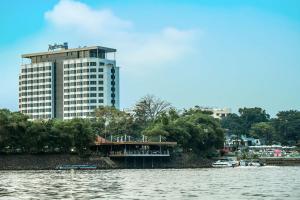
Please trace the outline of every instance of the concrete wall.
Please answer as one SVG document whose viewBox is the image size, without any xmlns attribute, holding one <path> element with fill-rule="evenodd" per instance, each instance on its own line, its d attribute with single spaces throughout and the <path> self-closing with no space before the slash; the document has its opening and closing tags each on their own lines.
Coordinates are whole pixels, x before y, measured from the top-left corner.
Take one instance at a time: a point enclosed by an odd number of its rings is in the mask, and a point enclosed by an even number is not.
<svg viewBox="0 0 300 200">
<path fill-rule="evenodd" d="M 92 157 L 84 158 L 77 156 L 79 155 L 59 154 L 49 154 L 41 155 L 43 154 L 39 155 L 0 155 L 0 170 L 48 170 L 55 169 L 58 165 L 69 164 L 89 164 L 96 165 L 100 169 L 105 169 L 112 168 L 112 167 L 99 157 Z"/>
</svg>

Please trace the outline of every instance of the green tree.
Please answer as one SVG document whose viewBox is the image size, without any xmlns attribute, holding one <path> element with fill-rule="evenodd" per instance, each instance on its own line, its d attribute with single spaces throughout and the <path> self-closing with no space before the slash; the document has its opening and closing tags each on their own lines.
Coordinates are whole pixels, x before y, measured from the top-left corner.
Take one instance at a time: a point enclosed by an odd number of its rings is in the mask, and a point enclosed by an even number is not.
<svg viewBox="0 0 300 200">
<path fill-rule="evenodd" d="M 239 109 L 240 117 L 242 124 L 242 133 L 248 135 L 251 127 L 253 124 L 261 122 L 267 122 L 271 119 L 270 118 L 269 114 L 265 113 L 267 112 L 261 108 L 257 107 L 253 107 L 255 108 L 241 108 Z"/>
<path fill-rule="evenodd" d="M 295 110 L 291 110 L 289 111 L 282 111 L 278 113 L 277 112 L 277 116 L 278 117 L 273 120 L 273 125 L 275 128 L 277 137 L 279 138 L 282 143 L 286 145 L 288 144 L 293 145 L 300 141 L 300 112 Z"/>
<path fill-rule="evenodd" d="M 94 126 L 100 125 L 99 132 L 97 133 L 104 137 L 105 137 L 106 134 L 107 138 L 110 135 L 125 135 L 123 134 L 131 135 L 135 135 L 138 127 L 134 120 L 133 116 L 132 116 L 128 113 L 119 110 L 113 107 L 101 107 L 95 110 L 95 112 L 96 119 L 94 121 Z"/>
<path fill-rule="evenodd" d="M 270 122 L 261 122 L 259 123 L 253 124 L 250 130 L 250 135 L 254 137 L 254 138 L 261 139 L 265 141 L 265 143 L 270 145 L 274 141 L 275 129 Z"/>
<path fill-rule="evenodd" d="M 11 149 L 22 149 L 24 136 L 24 133 L 27 128 L 27 117 L 24 115 L 18 112 L 10 112 L 9 110 L 5 109 L 1 109 L 0 112 L 0 148 L 8 147 Z"/>
<path fill-rule="evenodd" d="M 190 112 L 187 114 L 186 112 L 185 114 L 174 118 L 173 115 L 167 114 L 161 115 L 160 120 L 156 120 L 154 125 L 148 127 L 143 133 L 150 135 L 160 135 L 165 136 L 168 141 L 173 141 L 177 142 L 179 147 L 183 148 L 184 151 L 193 151 L 194 153 L 209 152 L 222 147 L 224 143 L 224 135 L 223 130 L 220 126 L 219 120 L 215 119 L 209 115 L 201 112 Z"/>
<path fill-rule="evenodd" d="M 240 117 L 236 114 L 234 113 L 230 113 L 225 117 L 221 119 L 221 126 L 225 129 L 231 134 L 233 134 L 239 137 L 242 133 L 242 121 Z"/>
<path fill-rule="evenodd" d="M 72 128 L 71 133 L 74 140 L 73 143 L 79 153 L 83 153 L 89 150 L 90 145 L 95 142 L 96 138 L 96 134 L 94 133 L 92 129 L 91 122 L 87 119 L 73 119 L 69 122 Z"/>
</svg>

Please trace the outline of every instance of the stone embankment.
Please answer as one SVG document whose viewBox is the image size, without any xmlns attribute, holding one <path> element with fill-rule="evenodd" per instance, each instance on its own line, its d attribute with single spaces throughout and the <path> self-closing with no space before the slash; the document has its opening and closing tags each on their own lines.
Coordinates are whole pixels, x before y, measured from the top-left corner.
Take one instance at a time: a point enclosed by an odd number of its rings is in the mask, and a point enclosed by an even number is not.
<svg viewBox="0 0 300 200">
<path fill-rule="evenodd" d="M 207 159 L 199 158 L 192 155 L 186 154 L 182 154 L 174 156 L 169 158 L 163 159 L 142 158 L 130 159 L 112 160 L 108 157 L 102 157 L 94 155 L 90 156 L 82 157 L 72 154 L 7 154 L 0 154 L 0 170 L 51 170 L 56 169 L 57 166 L 62 165 L 87 165 L 96 165 L 98 169 L 109 169 L 132 168 L 190 168 L 211 167 L 212 161 Z"/>
<path fill-rule="evenodd" d="M 111 169 L 116 167 L 113 162 L 109 162 L 109 160 L 97 156 L 81 157 L 77 155 L 63 154 L 31 154 L 27 155 L 23 154 L 11 155 L 5 155 L 1 154 L 0 157 L 0 170 L 51 170 L 55 168 L 60 165 L 79 164 L 83 164 L 96 165 L 100 169 Z"/>
<path fill-rule="evenodd" d="M 296 158 L 290 157 L 291 158 L 281 157 L 271 157 L 269 158 L 261 158 L 260 160 L 261 162 L 267 164 L 265 165 L 278 166 L 300 166 L 300 158 Z"/>
</svg>

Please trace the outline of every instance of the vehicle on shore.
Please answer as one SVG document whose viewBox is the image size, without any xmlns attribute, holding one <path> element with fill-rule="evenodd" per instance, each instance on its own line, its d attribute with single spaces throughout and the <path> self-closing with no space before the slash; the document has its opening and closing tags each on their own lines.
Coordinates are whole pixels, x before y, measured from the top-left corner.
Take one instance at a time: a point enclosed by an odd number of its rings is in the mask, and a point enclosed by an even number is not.
<svg viewBox="0 0 300 200">
<path fill-rule="evenodd" d="M 231 167 L 235 167 L 238 166 L 238 161 L 235 160 L 231 158 L 223 158 L 218 160 L 212 164 L 212 167 L 217 168 Z"/>
</svg>

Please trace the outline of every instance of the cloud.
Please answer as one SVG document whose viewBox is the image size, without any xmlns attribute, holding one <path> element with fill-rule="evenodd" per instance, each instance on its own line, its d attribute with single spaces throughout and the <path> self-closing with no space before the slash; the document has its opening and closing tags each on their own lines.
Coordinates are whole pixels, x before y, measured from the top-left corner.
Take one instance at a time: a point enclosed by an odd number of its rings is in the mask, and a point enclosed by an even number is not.
<svg viewBox="0 0 300 200">
<path fill-rule="evenodd" d="M 77 45 L 103 45 L 118 49 L 118 62 L 123 68 L 136 70 L 136 68 L 143 69 L 165 66 L 166 64 L 175 62 L 185 57 L 189 53 L 195 50 L 194 46 L 194 42 L 197 38 L 198 34 L 198 30 L 181 30 L 174 27 L 164 27 L 159 31 L 149 34 L 134 29 L 134 23 L 128 20 L 122 19 L 114 14 L 110 9 L 94 9 L 83 3 L 71 0 L 62 0 L 51 9 L 45 13 L 45 18 L 49 26 L 44 33 L 40 35 L 40 40 L 49 41 L 61 40 L 70 42 L 70 46 Z"/>
<path fill-rule="evenodd" d="M 117 31 L 131 27 L 131 22 L 121 19 L 114 15 L 111 11 L 107 9 L 99 10 L 95 10 L 91 8 L 87 5 L 80 2 L 69 0 L 62 0 L 56 5 L 55 5 L 53 9 L 45 13 L 45 19 L 53 26 L 55 26 L 51 28 L 56 28 L 60 29 L 62 28 L 69 31 L 78 30 L 84 32 L 89 35 L 100 34 L 107 32 L 107 30 L 112 31 Z"/>
</svg>

